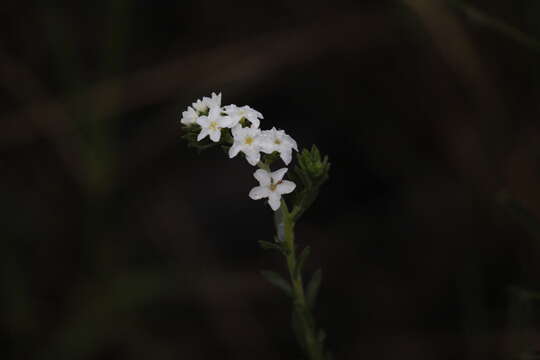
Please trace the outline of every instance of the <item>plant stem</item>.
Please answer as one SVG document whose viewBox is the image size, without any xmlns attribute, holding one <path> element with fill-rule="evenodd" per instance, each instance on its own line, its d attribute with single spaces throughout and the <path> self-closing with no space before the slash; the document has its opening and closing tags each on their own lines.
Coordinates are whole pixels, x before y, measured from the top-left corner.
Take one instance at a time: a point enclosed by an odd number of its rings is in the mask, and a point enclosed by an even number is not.
<svg viewBox="0 0 540 360">
<path fill-rule="evenodd" d="M 323 345 L 317 338 L 315 323 L 305 296 L 304 287 L 301 271 L 296 271 L 297 262 L 294 232 L 295 223 L 291 214 L 288 209 L 284 200 L 282 200 L 280 209 L 276 214 L 276 229 L 279 238 L 280 230 L 284 232 L 283 237 L 283 243 L 285 250 L 286 261 L 292 286 L 293 308 L 293 321 L 298 321 L 297 326 L 299 334 L 297 334 L 298 340 L 301 344 L 310 360 L 325 360 Z"/>
</svg>

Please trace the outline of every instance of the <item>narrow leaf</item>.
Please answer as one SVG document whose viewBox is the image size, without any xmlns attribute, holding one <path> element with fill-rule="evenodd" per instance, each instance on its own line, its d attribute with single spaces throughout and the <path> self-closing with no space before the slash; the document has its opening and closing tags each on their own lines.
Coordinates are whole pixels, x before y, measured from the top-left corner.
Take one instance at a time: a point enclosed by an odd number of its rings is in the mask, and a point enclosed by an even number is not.
<svg viewBox="0 0 540 360">
<path fill-rule="evenodd" d="M 288 296 L 292 296 L 292 289 L 289 283 L 282 277 L 277 273 L 276 272 L 263 270 L 262 272 L 261 270 L 261 275 L 272 284 L 280 289 L 285 292 Z"/>
<path fill-rule="evenodd" d="M 308 285 L 307 286 L 306 291 L 307 303 L 310 309 L 313 309 L 316 301 L 317 296 L 319 291 L 322 278 L 322 273 L 321 269 L 318 269 L 314 274 L 311 279 Z"/>
<path fill-rule="evenodd" d="M 282 246 L 276 243 L 274 243 L 266 241 L 261 240 L 260 242 L 259 240 L 259 245 L 265 250 L 277 250 L 281 252 L 283 252 L 283 250 Z"/>
</svg>

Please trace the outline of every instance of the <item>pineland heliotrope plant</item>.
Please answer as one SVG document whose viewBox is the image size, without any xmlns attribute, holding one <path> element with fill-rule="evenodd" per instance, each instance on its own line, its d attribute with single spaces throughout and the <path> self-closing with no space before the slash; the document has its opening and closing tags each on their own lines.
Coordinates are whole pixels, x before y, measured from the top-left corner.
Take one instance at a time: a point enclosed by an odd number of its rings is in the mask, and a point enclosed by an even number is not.
<svg viewBox="0 0 540 360">
<path fill-rule="evenodd" d="M 222 95 L 213 93 L 210 97 L 204 97 L 196 101 L 182 113 L 181 123 L 184 127 L 183 138 L 187 140 L 189 146 L 202 150 L 216 146 L 223 147 L 231 159 L 241 153 L 250 165 L 259 167 L 253 174 L 258 183 L 249 193 L 249 197 L 255 200 L 266 199 L 274 214 L 276 235 L 273 242 L 259 241 L 261 247 L 266 250 L 275 250 L 284 256 L 288 271 L 288 280 L 274 271 L 262 271 L 261 274 L 269 281 L 287 294 L 292 300 L 292 326 L 302 350 L 310 360 L 328 360 L 331 356 L 325 349 L 325 332 L 316 326 L 312 313 L 321 281 L 321 271 L 317 270 L 311 277 L 310 281 L 305 284 L 302 268 L 310 252 L 310 247 L 306 246 L 299 252 L 296 246 L 294 232 L 295 224 L 316 199 L 320 188 L 328 178 L 330 167 L 327 157 L 322 158 L 316 146 L 299 151 L 296 141 L 283 130 L 276 129 L 264 130 L 260 128 L 263 115 L 249 106 L 221 105 Z M 297 152 L 296 157 L 296 165 L 291 173 L 286 166 L 272 171 L 271 167 L 275 162 L 282 161 L 288 167 L 292 161 L 293 152 Z M 286 202 L 283 195 L 287 196 Z"/>
</svg>

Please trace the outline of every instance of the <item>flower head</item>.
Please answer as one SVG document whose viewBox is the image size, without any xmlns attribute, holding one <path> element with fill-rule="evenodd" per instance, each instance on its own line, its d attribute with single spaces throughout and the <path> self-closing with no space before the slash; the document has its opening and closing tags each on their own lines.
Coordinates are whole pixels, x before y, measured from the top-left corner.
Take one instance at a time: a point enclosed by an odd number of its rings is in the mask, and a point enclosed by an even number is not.
<svg viewBox="0 0 540 360">
<path fill-rule="evenodd" d="M 213 92 L 210 97 L 203 97 L 202 101 L 201 99 L 200 99 L 193 103 L 192 106 L 199 114 L 199 115 L 208 113 L 210 108 L 217 107 L 221 107 L 221 97 L 222 97 L 221 93 L 217 94 Z"/>
<path fill-rule="evenodd" d="M 261 133 L 261 138 L 260 142 L 261 146 L 261 150 L 265 153 L 271 154 L 275 151 L 279 152 L 281 158 L 287 165 L 291 162 L 292 158 L 292 149 L 298 151 L 297 143 L 293 138 L 286 134 L 284 130 L 276 130 L 274 126 L 271 130 L 266 130 Z"/>
<path fill-rule="evenodd" d="M 281 206 L 281 195 L 291 193 L 296 187 L 295 183 L 287 180 L 283 180 L 283 178 L 288 169 L 286 167 L 273 172 L 270 172 L 263 169 L 259 169 L 254 173 L 254 177 L 258 180 L 260 185 L 252 189 L 249 194 L 250 198 L 254 200 L 258 200 L 264 198 L 268 198 L 268 203 L 275 212 Z"/>
<path fill-rule="evenodd" d="M 260 124 L 260 120 L 258 119 L 263 119 L 263 115 L 259 112 L 255 110 L 248 106 L 239 107 L 233 104 L 232 105 L 228 105 L 224 107 L 224 112 L 233 119 L 233 124 L 235 125 L 239 123 L 243 118 L 247 119 L 251 123 L 251 127 L 255 128 L 259 128 Z"/>
<path fill-rule="evenodd" d="M 231 121 L 230 117 L 221 115 L 221 108 L 215 106 L 209 108 L 209 112 L 208 115 L 204 115 L 199 117 L 196 121 L 201 127 L 201 131 L 197 138 L 197 142 L 203 139 L 208 135 L 213 142 L 218 142 L 221 137 L 221 129 L 230 127 Z"/>
<path fill-rule="evenodd" d="M 182 113 L 181 123 L 185 125 L 190 125 L 196 123 L 197 119 L 198 119 L 199 115 L 192 107 L 188 107 L 188 109 Z"/>
</svg>

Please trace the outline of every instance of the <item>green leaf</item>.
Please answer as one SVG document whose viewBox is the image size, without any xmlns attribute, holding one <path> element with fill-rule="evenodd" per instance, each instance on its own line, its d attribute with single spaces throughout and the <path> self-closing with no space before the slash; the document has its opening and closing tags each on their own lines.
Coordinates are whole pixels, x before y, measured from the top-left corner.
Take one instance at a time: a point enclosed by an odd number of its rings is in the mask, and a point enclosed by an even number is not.
<svg viewBox="0 0 540 360">
<path fill-rule="evenodd" d="M 306 289 L 306 300 L 309 308 L 313 310 L 316 300 L 319 291 L 322 278 L 322 270 L 318 269 L 313 275 Z"/>
<path fill-rule="evenodd" d="M 265 250 L 277 250 L 281 252 L 283 252 L 283 247 L 279 244 L 261 240 L 262 241 L 259 241 L 260 246 Z"/>
<path fill-rule="evenodd" d="M 309 257 L 310 253 L 310 247 L 306 246 L 301 253 L 299 257 L 299 259 L 295 267 L 294 274 L 295 279 L 299 278 L 300 275 L 304 264 L 307 258 Z"/>
<path fill-rule="evenodd" d="M 289 283 L 282 277 L 278 273 L 271 271 L 266 270 L 262 270 L 261 275 L 272 284 L 280 289 L 286 293 L 287 295 L 292 297 L 292 289 Z"/>
</svg>

